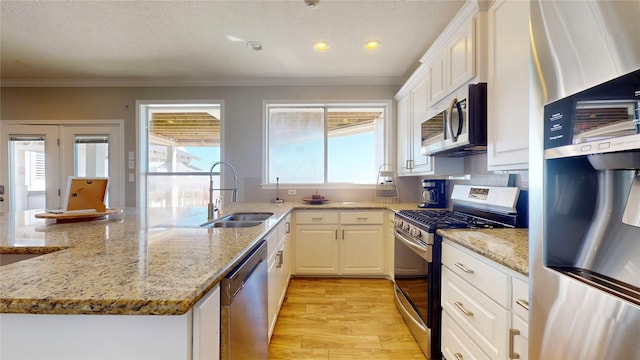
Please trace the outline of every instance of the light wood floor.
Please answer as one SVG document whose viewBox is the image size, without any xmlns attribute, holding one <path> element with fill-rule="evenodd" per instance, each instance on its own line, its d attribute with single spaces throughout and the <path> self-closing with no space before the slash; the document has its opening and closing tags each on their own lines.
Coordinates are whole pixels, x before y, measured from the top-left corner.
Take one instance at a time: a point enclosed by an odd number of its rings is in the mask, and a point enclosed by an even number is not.
<svg viewBox="0 0 640 360">
<path fill-rule="evenodd" d="M 424 359 L 423 355 L 394 304 L 392 282 L 384 279 L 344 279 L 292 278 L 271 339 L 269 350 L 269 360 L 285 359 L 289 360 L 300 359 L 308 360 L 319 359 L 391 359 L 395 360 Z"/>
</svg>

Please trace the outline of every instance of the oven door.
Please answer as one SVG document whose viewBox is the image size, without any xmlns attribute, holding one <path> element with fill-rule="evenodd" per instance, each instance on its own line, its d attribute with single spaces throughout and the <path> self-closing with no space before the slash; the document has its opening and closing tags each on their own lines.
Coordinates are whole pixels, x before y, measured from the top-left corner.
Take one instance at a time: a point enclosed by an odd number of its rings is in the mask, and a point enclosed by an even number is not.
<svg viewBox="0 0 640 360">
<path fill-rule="evenodd" d="M 432 246 L 423 244 L 416 241 L 410 237 L 396 230 L 395 234 L 394 257 L 394 279 L 396 286 L 404 295 L 410 306 L 418 315 L 422 323 L 426 326 L 430 326 L 429 317 L 429 277 L 430 275 Z"/>
</svg>

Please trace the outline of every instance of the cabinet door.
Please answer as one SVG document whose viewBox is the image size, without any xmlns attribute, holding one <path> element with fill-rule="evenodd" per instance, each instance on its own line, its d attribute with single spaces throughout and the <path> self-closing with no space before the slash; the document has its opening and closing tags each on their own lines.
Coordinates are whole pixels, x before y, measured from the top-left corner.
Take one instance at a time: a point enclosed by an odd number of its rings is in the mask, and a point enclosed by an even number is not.
<svg viewBox="0 0 640 360">
<path fill-rule="evenodd" d="M 446 86 L 447 92 L 451 92 L 467 82 L 475 76 L 474 51 L 474 21 L 467 21 L 453 37 L 447 46 L 447 57 L 446 55 L 447 67 Z"/>
<path fill-rule="evenodd" d="M 512 323 L 512 327 L 510 332 L 510 336 L 511 348 L 514 352 L 509 355 L 511 359 L 528 360 L 528 322 L 517 316 L 513 316 Z"/>
<path fill-rule="evenodd" d="M 220 288 L 217 286 L 212 290 L 195 305 L 193 311 L 193 360 L 220 359 Z"/>
<path fill-rule="evenodd" d="M 411 146 L 410 117 L 410 97 L 408 94 L 407 96 L 397 101 L 397 162 L 398 169 L 397 171 L 399 175 L 408 174 L 411 172 Z"/>
<path fill-rule="evenodd" d="M 384 263 L 383 248 L 384 244 L 383 237 L 383 225 L 346 225 L 341 227 L 341 233 L 340 270 L 341 274 L 360 274 L 375 275 L 384 273 Z"/>
<path fill-rule="evenodd" d="M 267 313 L 268 321 L 268 331 L 269 329 L 268 337 L 270 341 L 279 310 L 279 294 L 281 286 L 281 280 L 278 267 L 279 261 L 279 256 L 277 256 L 277 250 L 268 258 L 267 265 L 268 273 L 267 277 L 268 291 L 268 309 Z"/>
<path fill-rule="evenodd" d="M 446 49 L 442 49 L 427 65 L 428 79 L 428 99 L 427 106 L 431 106 L 446 96 L 447 92 L 446 83 L 446 56 L 447 54 Z"/>
<path fill-rule="evenodd" d="M 427 110 L 428 79 L 426 77 L 418 82 L 415 88 L 411 90 L 412 110 L 412 119 L 411 123 L 412 133 L 412 148 L 411 146 L 412 157 L 414 161 L 413 172 L 423 172 L 431 170 L 431 157 L 422 154 L 422 133 L 421 120 L 425 117 Z"/>
<path fill-rule="evenodd" d="M 335 225 L 296 225 L 295 236 L 295 255 L 296 259 L 295 270 L 296 274 L 308 274 L 327 275 L 338 274 L 338 227 Z"/>
<path fill-rule="evenodd" d="M 490 7 L 488 17 L 489 26 L 488 115 L 488 132 L 487 161 L 489 170 L 501 170 L 524 169 L 528 168 L 529 141 L 528 137 L 530 80 L 529 75 L 530 54 L 529 35 L 529 2 L 509 1 L 499 0 Z"/>
</svg>

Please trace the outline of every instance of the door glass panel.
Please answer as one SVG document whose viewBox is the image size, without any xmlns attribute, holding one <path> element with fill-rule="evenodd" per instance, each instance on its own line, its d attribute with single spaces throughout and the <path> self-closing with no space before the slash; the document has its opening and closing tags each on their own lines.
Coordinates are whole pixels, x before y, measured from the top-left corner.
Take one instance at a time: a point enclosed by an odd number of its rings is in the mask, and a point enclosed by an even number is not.
<svg viewBox="0 0 640 360">
<path fill-rule="evenodd" d="M 109 135 L 75 135 L 74 144 L 74 175 L 84 177 L 109 177 Z M 109 190 L 105 197 L 105 204 L 109 204 Z"/>
<path fill-rule="evenodd" d="M 11 206 L 13 211 L 18 211 L 45 208 L 46 200 L 46 191 L 45 177 L 46 173 L 45 160 L 45 142 L 43 137 L 21 137 L 11 137 L 9 143 L 9 165 L 10 171 L 9 188 L 13 190 Z"/>
<path fill-rule="evenodd" d="M 99 177 L 109 177 L 109 142 L 109 135 L 75 135 L 74 162 L 74 176 Z"/>
</svg>

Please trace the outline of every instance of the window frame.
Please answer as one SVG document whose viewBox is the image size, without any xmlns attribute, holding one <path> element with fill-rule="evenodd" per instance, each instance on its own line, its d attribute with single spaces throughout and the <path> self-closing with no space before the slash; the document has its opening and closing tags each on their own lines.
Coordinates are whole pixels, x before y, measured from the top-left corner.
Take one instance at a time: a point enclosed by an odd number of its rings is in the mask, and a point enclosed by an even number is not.
<svg viewBox="0 0 640 360">
<path fill-rule="evenodd" d="M 383 143 L 381 148 L 375 147 L 382 151 L 383 164 L 389 164 L 393 167 L 395 154 L 393 150 L 395 146 L 395 133 L 394 129 L 395 119 L 395 115 L 393 105 L 393 101 L 389 100 L 335 101 L 275 100 L 263 100 L 262 123 L 262 174 L 261 189 L 276 189 L 276 183 L 270 183 L 268 178 L 269 174 L 269 158 L 268 149 L 269 145 L 268 130 L 268 120 L 269 110 L 271 106 L 312 107 L 323 107 L 327 109 L 346 108 L 383 107 L 385 113 L 382 134 L 382 139 Z M 279 182 L 279 186 L 289 187 L 299 189 L 351 189 L 355 188 L 366 189 L 374 189 L 376 184 L 373 181 L 371 184 L 337 183 L 327 182 L 328 170 L 327 161 L 328 151 L 327 112 L 325 112 L 324 127 L 324 139 L 325 143 L 324 152 L 324 179 L 323 183 L 285 183 Z"/>
</svg>

